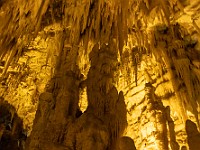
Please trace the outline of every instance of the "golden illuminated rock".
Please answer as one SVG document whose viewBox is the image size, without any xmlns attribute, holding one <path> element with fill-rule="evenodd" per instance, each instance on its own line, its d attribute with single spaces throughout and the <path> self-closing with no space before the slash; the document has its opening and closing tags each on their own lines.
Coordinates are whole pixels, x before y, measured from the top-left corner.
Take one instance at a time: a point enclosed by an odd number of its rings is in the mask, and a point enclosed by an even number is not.
<svg viewBox="0 0 200 150">
<path fill-rule="evenodd" d="M 152 1 L 146 0 L 34 0 L 0 0 L 0 133 L 0 149 L 5 150 L 9 149 L 36 150 L 94 150 L 132 150 L 136 149 L 141 150 L 174 150 L 184 149 L 198 150 L 200 124 L 199 120 L 200 108 L 200 18 L 199 14 L 200 6 L 200 0 L 158 0 Z"/>
</svg>

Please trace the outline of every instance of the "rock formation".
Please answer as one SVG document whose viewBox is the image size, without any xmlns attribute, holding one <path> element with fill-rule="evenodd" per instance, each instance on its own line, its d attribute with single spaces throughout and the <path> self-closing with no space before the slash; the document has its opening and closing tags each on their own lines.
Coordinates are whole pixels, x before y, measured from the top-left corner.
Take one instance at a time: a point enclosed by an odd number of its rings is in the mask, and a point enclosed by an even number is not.
<svg viewBox="0 0 200 150">
<path fill-rule="evenodd" d="M 25 141 L 27 137 L 26 133 L 23 130 L 23 124 L 22 119 L 18 117 L 16 112 L 15 108 L 6 101 L 4 101 L 1 97 L 0 106 L 0 115 L 1 113 L 0 120 L 0 146 L 2 150 L 16 149 L 16 150 L 25 148 Z"/>
<path fill-rule="evenodd" d="M 186 129 L 187 137 L 189 148 L 189 149 L 194 150 L 195 150 L 199 149 L 200 145 L 200 134 L 197 128 L 197 125 L 193 122 L 191 120 L 187 120 L 186 123 L 185 127 Z"/>
<path fill-rule="evenodd" d="M 136 150 L 136 148 L 133 140 L 129 137 L 124 136 L 120 138 L 119 141 L 119 150 L 125 150 L 123 149 L 130 150 Z"/>
<path fill-rule="evenodd" d="M 167 129 L 166 124 L 166 120 L 165 109 L 161 101 L 155 99 L 154 93 L 154 89 L 152 85 L 150 83 L 146 83 L 145 88 L 146 95 L 145 98 L 146 103 L 146 107 L 143 108 L 140 120 L 140 127 L 143 141 L 140 149 L 154 149 L 158 150 L 163 149 L 168 149 L 168 142 L 166 135 Z"/>
<path fill-rule="evenodd" d="M 125 150 L 145 150 L 171 150 L 188 149 L 195 150 L 199 148 L 200 110 L 200 34 L 199 20 L 200 0 L 195 0 L 158 0 L 152 1 L 146 0 L 24 0 L 0 0 L 0 127 L 0 149 L 27 150 Z"/>
</svg>

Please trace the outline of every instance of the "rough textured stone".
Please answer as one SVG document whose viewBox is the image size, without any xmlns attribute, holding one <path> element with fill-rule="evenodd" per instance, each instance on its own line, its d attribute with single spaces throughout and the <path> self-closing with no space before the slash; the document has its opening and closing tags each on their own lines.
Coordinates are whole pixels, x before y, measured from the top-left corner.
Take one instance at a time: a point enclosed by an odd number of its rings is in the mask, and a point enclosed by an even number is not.
<svg viewBox="0 0 200 150">
<path fill-rule="evenodd" d="M 198 150 L 200 146 L 200 134 L 197 128 L 197 125 L 193 122 L 191 120 L 187 120 L 186 123 L 185 127 L 186 129 L 187 137 L 189 148 L 191 150 Z"/>
<path fill-rule="evenodd" d="M 153 1 L 145 0 L 74 0 L 0 0 L 0 7 L 0 64 L 0 95 L 16 110 L 11 113 L 9 108 L 0 113 L 1 123 L 6 114 L 10 114 L 9 119 L 16 115 L 22 118 L 24 132 L 28 139 L 21 139 L 17 142 L 19 120 L 8 119 L 7 123 L 0 124 L 0 140 L 7 149 L 33 149 L 37 150 L 54 149 L 66 149 L 70 150 L 77 149 L 100 149 L 113 150 L 134 148 L 134 144 L 137 149 L 167 149 L 171 150 L 188 149 L 195 149 L 199 138 L 200 90 L 200 33 L 199 0 L 164 0 L 157 0 Z M 11 128 L 15 135 L 9 133 Z M 4 143 L 6 137 L 9 142 Z M 192 122 L 186 121 L 188 118 Z M 26 148 L 24 146 L 26 141 Z"/>
</svg>

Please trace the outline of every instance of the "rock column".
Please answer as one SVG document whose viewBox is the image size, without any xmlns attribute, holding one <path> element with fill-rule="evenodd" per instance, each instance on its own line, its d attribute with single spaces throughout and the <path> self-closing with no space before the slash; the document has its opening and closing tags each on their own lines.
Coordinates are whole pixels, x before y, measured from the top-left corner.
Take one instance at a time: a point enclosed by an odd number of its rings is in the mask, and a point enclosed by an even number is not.
<svg viewBox="0 0 200 150">
<path fill-rule="evenodd" d="M 164 150 L 168 150 L 167 130 L 166 121 L 165 108 L 162 103 L 162 102 L 155 99 L 154 91 L 154 87 L 149 83 L 146 83 L 145 87 L 145 91 L 146 95 L 145 96 L 146 106 L 143 108 L 140 120 L 140 126 L 142 141 L 142 147 L 139 149 L 154 149 L 159 150 L 163 149 Z"/>
</svg>

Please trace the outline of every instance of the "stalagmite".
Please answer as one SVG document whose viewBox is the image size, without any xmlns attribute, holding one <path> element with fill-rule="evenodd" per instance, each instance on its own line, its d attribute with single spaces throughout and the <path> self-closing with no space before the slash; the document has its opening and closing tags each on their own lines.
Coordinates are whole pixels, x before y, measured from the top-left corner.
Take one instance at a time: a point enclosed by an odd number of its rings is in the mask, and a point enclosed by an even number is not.
<svg viewBox="0 0 200 150">
<path fill-rule="evenodd" d="M 133 149 L 144 150 L 162 150 L 197 149 L 199 137 L 200 121 L 200 35 L 199 27 L 200 19 L 199 13 L 200 7 L 200 0 L 114 0 L 0 0 L 0 150 L 10 149 L 35 150 L 125 150 Z"/>
<path fill-rule="evenodd" d="M 154 91 L 154 87 L 149 83 L 146 83 L 145 88 L 145 100 L 147 104 L 147 106 L 143 109 L 140 120 L 140 128 L 143 140 L 146 140 L 140 148 L 141 149 L 152 149 L 153 147 L 157 150 L 165 149 L 166 150 L 168 149 L 168 141 L 165 133 L 167 132 L 166 122 L 167 120 L 166 119 L 165 110 L 163 105 L 160 101 L 155 99 Z M 150 127 L 152 128 L 147 128 Z M 154 146 L 155 143 L 155 148 Z"/>
<path fill-rule="evenodd" d="M 117 89 L 113 85 L 113 70 L 115 64 L 116 66 L 116 57 L 111 57 L 109 56 L 114 55 L 113 51 L 114 51 L 115 45 L 107 45 L 109 46 L 103 45 L 99 50 L 98 45 L 93 47 L 91 54 L 90 52 L 91 67 L 89 71 L 87 81 L 86 81 L 88 97 L 88 105 L 87 109 L 82 116 L 76 120 L 74 126 L 71 126 L 68 132 L 65 136 L 65 145 L 70 148 L 74 147 L 78 149 L 92 150 L 94 147 L 100 150 L 109 149 L 115 149 L 117 146 L 117 139 L 121 136 L 126 125 L 126 109 L 124 101 L 123 92 L 118 93 Z M 117 112 L 117 114 L 114 113 Z"/>
<path fill-rule="evenodd" d="M 21 136 L 23 136 L 23 123 L 21 119 L 16 113 L 16 111 L 14 107 L 6 101 L 5 100 L 1 100 L 0 103 L 0 147 L 2 150 L 17 149 L 23 149 L 23 143 L 26 138 L 25 139 Z M 8 146 L 8 142 L 9 140 L 9 144 Z"/>
<path fill-rule="evenodd" d="M 55 107 L 55 101 L 52 94 L 47 92 L 40 95 L 39 104 L 36 114 L 33 126 L 33 130 L 31 135 L 28 140 L 28 145 L 26 147 L 31 150 L 38 149 L 42 146 L 42 142 L 46 142 L 45 141 L 44 133 L 47 127 L 50 115 L 51 110 Z"/>
<path fill-rule="evenodd" d="M 165 109 L 166 113 L 165 111 L 166 116 L 167 124 L 169 132 L 168 135 L 169 133 L 169 140 L 170 146 L 172 150 L 179 150 L 179 146 L 176 140 L 175 129 L 174 121 L 172 119 L 170 115 L 170 108 L 168 105 Z"/>
<path fill-rule="evenodd" d="M 125 137 L 121 137 L 119 140 L 119 150 L 126 150 L 124 149 L 129 150 L 136 150 L 136 148 L 133 140 L 129 137 L 123 136 Z"/>
<path fill-rule="evenodd" d="M 117 64 L 116 47 L 115 43 L 111 42 L 108 46 L 104 45 L 98 49 L 98 46 L 95 46 L 92 51 L 90 57 L 91 55 L 91 69 L 89 70 L 87 82 L 88 104 L 88 111 L 89 111 L 93 112 L 96 116 L 104 120 L 107 127 L 110 132 L 109 135 L 110 135 L 109 146 L 110 149 L 115 149 L 117 140 L 122 133 L 126 125 L 126 109 L 122 92 L 118 93 L 116 89 L 113 85 L 114 81 L 112 78 L 115 70 L 114 69 Z M 97 74 L 93 77 L 92 74 Z M 96 60 L 95 62 L 92 60 Z M 107 66 L 106 68 L 103 66 Z M 97 60 L 97 65 L 96 63 Z"/>
<path fill-rule="evenodd" d="M 187 120 L 185 125 L 187 136 L 188 143 L 190 150 L 198 150 L 200 146 L 200 134 L 197 129 L 197 125 L 193 122 L 191 120 Z"/>
</svg>

